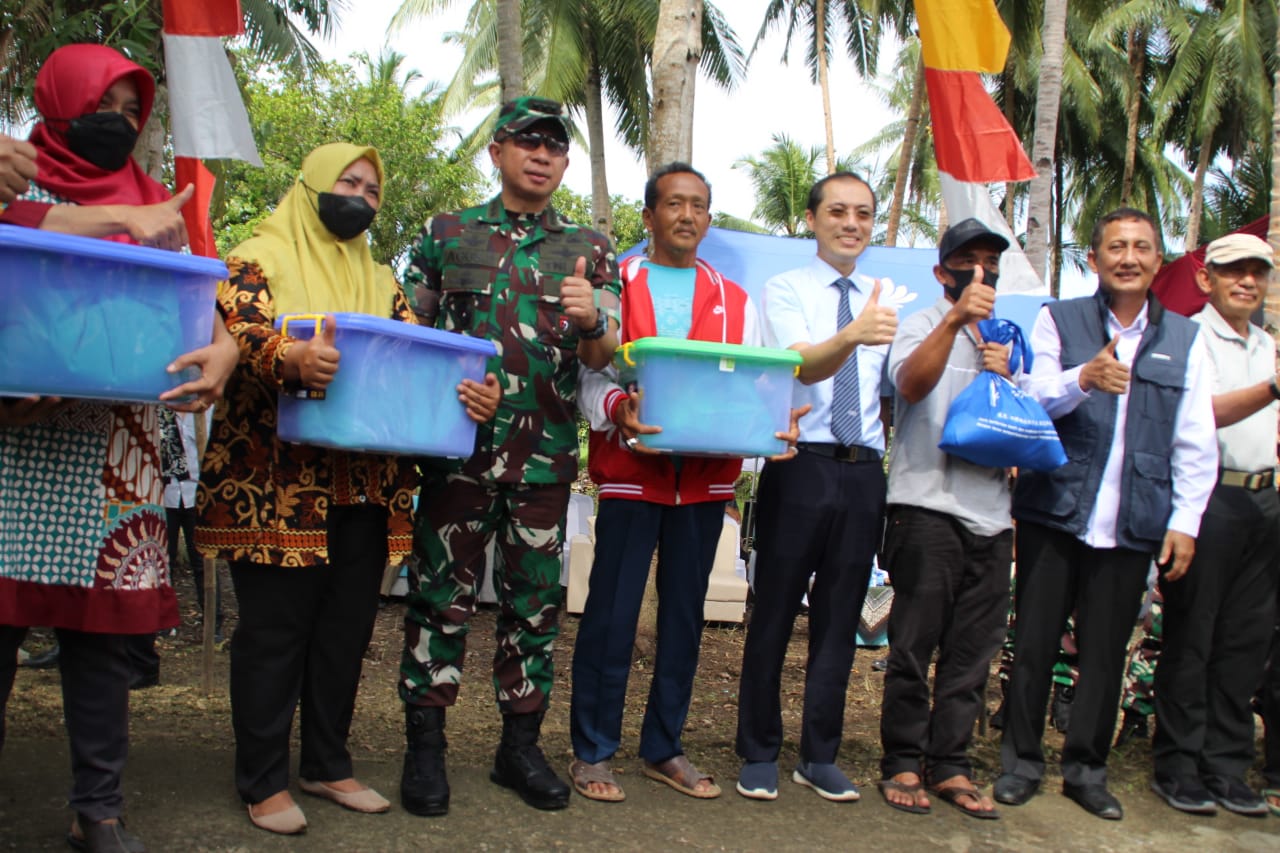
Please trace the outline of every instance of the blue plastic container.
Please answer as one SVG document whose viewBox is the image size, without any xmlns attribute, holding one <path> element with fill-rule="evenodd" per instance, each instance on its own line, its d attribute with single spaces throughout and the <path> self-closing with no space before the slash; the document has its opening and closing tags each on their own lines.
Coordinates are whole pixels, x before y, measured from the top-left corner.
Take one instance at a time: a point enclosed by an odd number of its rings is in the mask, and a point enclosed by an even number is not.
<svg viewBox="0 0 1280 853">
<path fill-rule="evenodd" d="M 657 337 L 639 339 L 621 347 L 618 357 L 633 368 L 642 396 L 638 415 L 642 423 L 662 427 L 662 433 L 640 436 L 640 442 L 653 449 L 687 455 L 746 457 L 769 456 L 784 452 L 787 444 L 774 435 L 789 428 L 793 378 L 802 359 L 795 351 Z"/>
<path fill-rule="evenodd" d="M 490 341 L 358 313 L 336 313 L 336 346 L 342 355 L 338 373 L 321 396 L 280 394 L 277 434 L 284 441 L 356 451 L 442 457 L 468 457 L 474 451 L 475 425 L 458 399 L 457 385 L 465 378 L 483 382 L 486 360 L 497 352 Z M 321 328 L 325 315 L 287 315 L 277 319 L 276 326 L 292 338 L 309 339 Z"/>
<path fill-rule="evenodd" d="M 227 277 L 227 267 L 219 260 L 89 238 L 0 225 L 0 375 L 0 396 L 43 395 L 121 401 L 150 402 L 190 377 L 166 373 L 166 367 L 179 356 L 211 342 L 217 282 Z"/>
</svg>

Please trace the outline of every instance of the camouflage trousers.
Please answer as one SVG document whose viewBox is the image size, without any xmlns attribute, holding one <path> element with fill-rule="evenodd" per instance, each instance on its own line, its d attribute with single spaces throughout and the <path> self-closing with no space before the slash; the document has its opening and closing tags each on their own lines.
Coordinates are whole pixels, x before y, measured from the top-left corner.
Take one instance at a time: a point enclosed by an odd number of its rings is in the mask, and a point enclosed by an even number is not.
<svg viewBox="0 0 1280 853">
<path fill-rule="evenodd" d="M 408 608 L 405 620 L 405 646 L 401 664 L 400 695 L 406 703 L 429 706 L 453 706 L 460 684 L 470 619 L 475 610 L 477 592 L 483 580 L 487 547 L 495 538 L 494 583 L 499 602 L 493 675 L 497 702 L 503 715 L 545 711 L 553 683 L 553 642 L 558 632 L 558 617 L 563 593 L 559 583 L 565 519 L 570 493 L 569 484 L 493 484 L 457 474 L 430 472 L 424 475 L 415 524 L 414 558 L 410 559 Z"/>
<path fill-rule="evenodd" d="M 1075 635 L 1075 616 L 1073 612 L 1069 617 L 1061 639 L 1059 649 L 1052 671 L 1052 683 L 1074 688 L 1078 677 L 1078 654 Z M 1003 686 L 1009 680 L 1013 664 L 1016 623 L 1015 610 L 1016 588 L 1016 578 L 1011 583 L 1005 639 L 999 656 L 998 676 Z"/>
<path fill-rule="evenodd" d="M 1149 593 L 1151 597 L 1150 607 L 1144 619 L 1142 637 L 1131 649 L 1127 665 L 1121 703 L 1122 709 L 1148 716 L 1154 713 L 1154 675 L 1162 645 L 1162 619 L 1163 603 L 1158 585 L 1153 585 Z"/>
</svg>

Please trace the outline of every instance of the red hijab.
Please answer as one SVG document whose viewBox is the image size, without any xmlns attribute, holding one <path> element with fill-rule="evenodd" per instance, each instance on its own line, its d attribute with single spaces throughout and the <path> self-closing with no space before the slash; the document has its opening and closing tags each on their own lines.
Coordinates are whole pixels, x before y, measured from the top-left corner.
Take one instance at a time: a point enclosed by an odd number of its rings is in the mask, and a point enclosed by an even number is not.
<svg viewBox="0 0 1280 853">
<path fill-rule="evenodd" d="M 123 168 L 113 172 L 107 171 L 79 157 L 68 146 L 65 134 L 69 120 L 97 111 L 102 98 L 109 88 L 122 78 L 130 78 L 137 88 L 141 107 L 139 129 L 144 126 L 151 112 L 155 93 L 155 83 L 150 73 L 111 48 L 92 44 L 73 44 L 59 48 L 49 55 L 37 75 L 35 89 L 35 105 L 42 119 L 32 130 L 30 141 L 38 150 L 36 184 L 54 194 L 80 205 L 102 205 L 109 204 L 148 205 L 166 201 L 171 195 L 163 186 L 148 176 L 131 157 Z"/>
</svg>

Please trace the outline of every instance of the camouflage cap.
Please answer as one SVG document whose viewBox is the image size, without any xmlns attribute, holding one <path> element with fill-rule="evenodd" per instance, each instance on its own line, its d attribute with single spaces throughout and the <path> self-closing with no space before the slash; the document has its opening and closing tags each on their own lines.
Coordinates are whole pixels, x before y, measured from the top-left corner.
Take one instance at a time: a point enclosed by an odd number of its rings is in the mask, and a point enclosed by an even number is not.
<svg viewBox="0 0 1280 853">
<path fill-rule="evenodd" d="M 494 132 L 495 141 L 542 121 L 553 121 L 563 130 L 565 139 L 569 139 L 569 124 L 567 111 L 561 103 L 550 99 L 532 96 L 523 96 L 507 102 L 501 106 Z"/>
</svg>

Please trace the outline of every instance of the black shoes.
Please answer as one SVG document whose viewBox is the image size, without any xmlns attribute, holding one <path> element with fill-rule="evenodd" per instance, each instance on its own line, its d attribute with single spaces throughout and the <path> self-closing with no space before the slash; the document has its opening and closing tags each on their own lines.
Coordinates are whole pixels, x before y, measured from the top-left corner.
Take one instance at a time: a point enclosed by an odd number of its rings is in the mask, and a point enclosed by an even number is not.
<svg viewBox="0 0 1280 853">
<path fill-rule="evenodd" d="M 1123 810 L 1119 802 L 1107 789 L 1105 785 L 1100 784 L 1073 785 L 1063 782 L 1063 794 L 1094 816 L 1109 820 L 1120 820 L 1123 816 Z"/>
<path fill-rule="evenodd" d="M 407 812 L 420 816 L 440 816 L 448 813 L 450 793 L 445 764 L 446 739 L 444 734 L 445 712 L 444 707 L 425 707 L 406 705 L 406 749 L 401 781 L 401 803 Z"/>
<path fill-rule="evenodd" d="M 129 690 L 139 690 L 148 688 L 158 686 L 160 682 L 160 678 L 159 669 L 151 672 L 135 672 L 132 676 L 129 685 Z"/>
<path fill-rule="evenodd" d="M 75 826 L 67 835 L 67 842 L 73 849 L 90 853 L 146 853 L 147 848 L 139 838 L 126 830 L 122 821 L 108 822 L 91 822 L 77 818 Z"/>
<path fill-rule="evenodd" d="M 996 801 L 1004 804 L 1016 806 L 1022 805 L 1029 801 L 1039 789 L 1040 784 L 1039 780 L 1033 780 L 1010 773 L 1003 773 L 995 782 L 993 788 L 993 796 Z"/>
<path fill-rule="evenodd" d="M 1212 795 L 1195 775 L 1179 776 L 1157 773 L 1152 780 L 1151 789 L 1169 805 L 1178 810 L 1192 814 L 1213 815 L 1217 813 L 1217 806 Z M 1262 812 L 1266 812 L 1265 803 Z"/>
<path fill-rule="evenodd" d="M 1051 723 L 1058 732 L 1065 733 L 1069 730 L 1072 703 L 1074 699 L 1074 686 L 1062 684 L 1055 682 L 1053 692 L 1050 714 Z"/>
<path fill-rule="evenodd" d="M 1150 736 L 1147 716 L 1131 708 L 1125 710 L 1121 725 L 1114 744 L 1114 749 L 1120 749 L 1135 739 L 1148 740 Z"/>
<path fill-rule="evenodd" d="M 1246 816 L 1267 816 L 1269 809 L 1266 801 L 1240 778 L 1217 775 L 1206 775 L 1203 780 L 1208 792 L 1220 806 L 1233 813 Z"/>
<path fill-rule="evenodd" d="M 542 810 L 558 810 L 568 806 L 571 788 L 554 773 L 537 744 L 542 718 L 541 712 L 536 714 L 504 715 L 502 740 L 497 750 L 490 778 L 494 783 L 513 790 L 529 805 Z"/>
</svg>

